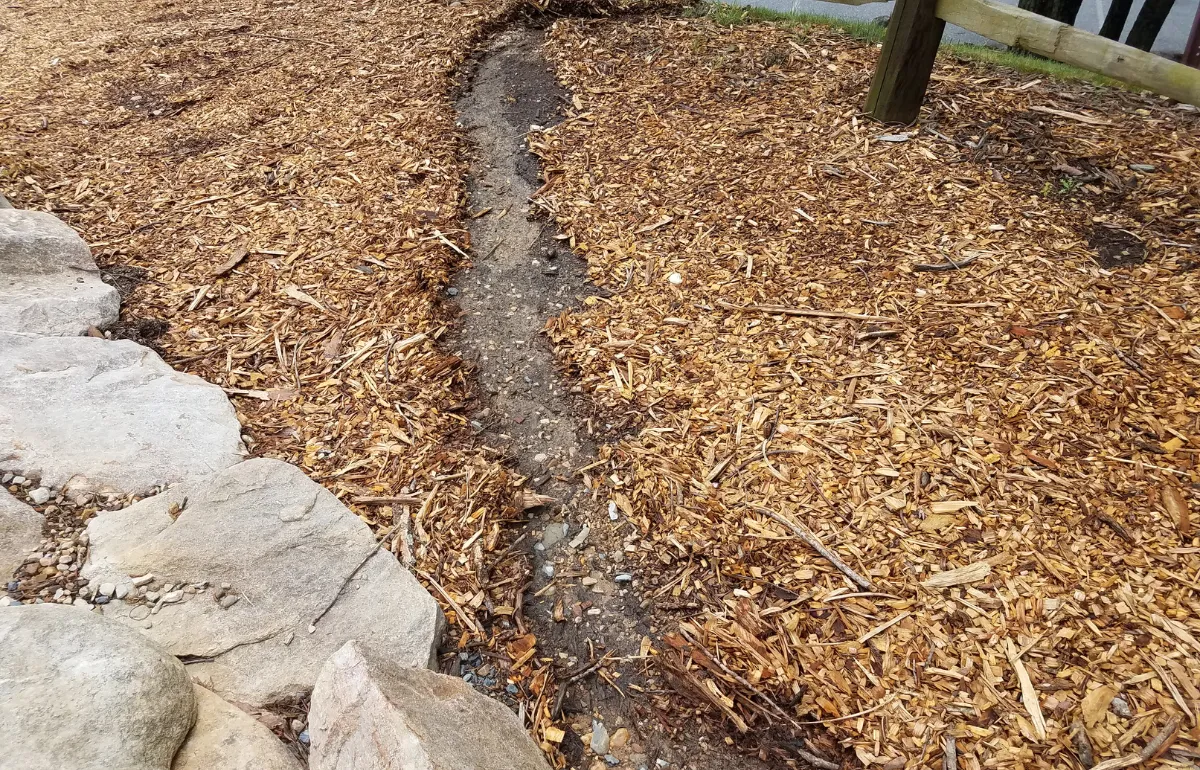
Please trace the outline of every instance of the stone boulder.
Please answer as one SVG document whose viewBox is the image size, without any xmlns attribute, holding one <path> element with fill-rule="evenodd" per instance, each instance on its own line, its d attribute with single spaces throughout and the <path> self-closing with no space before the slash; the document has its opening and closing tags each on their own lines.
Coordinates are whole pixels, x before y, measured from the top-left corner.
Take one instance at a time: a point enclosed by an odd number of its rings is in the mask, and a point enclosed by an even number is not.
<svg viewBox="0 0 1200 770">
<path fill-rule="evenodd" d="M 300 762 L 266 726 L 205 688 L 196 685 L 197 715 L 195 724 L 174 760 L 171 770 L 303 770 Z"/>
<path fill-rule="evenodd" d="M 74 230 L 49 213 L 0 208 L 0 331 L 18 332 L 45 335 L 81 335 L 91 326 L 102 326 L 114 323 L 118 319 L 120 299 L 116 289 L 104 283 L 87 245 Z"/>
<path fill-rule="evenodd" d="M 153 352 L 130 341 L 114 341 L 89 337 L 38 337 L 0 332 L 0 469 L 39 479 L 42 486 L 78 491 L 150 492 L 154 487 L 213 472 L 242 461 L 240 426 L 223 390 L 196 377 L 174 371 Z"/>
<path fill-rule="evenodd" d="M 7 582 L 8 578 L 23 564 L 26 557 L 40 548 L 42 538 L 43 517 L 32 508 L 15 498 L 0 486 L 0 582 Z"/>
<path fill-rule="evenodd" d="M 0 767 L 27 770 L 167 770 L 193 723 L 197 709 L 193 687 L 182 664 L 141 635 L 80 608 L 45 604 L 0 608 L 0 748 Z"/>
<path fill-rule="evenodd" d="M 322 669 L 311 698 L 309 720 L 311 741 L 310 766 L 313 770 L 372 770 L 420 768 L 427 770 L 550 770 L 542 754 L 513 713 L 502 704 L 474 690 L 460 679 L 424 669 L 407 668 L 367 645 L 352 641 L 340 649 Z"/>
<path fill-rule="evenodd" d="M 372 531 L 323 487 L 310 480 L 301 470 L 278 460 L 254 458 L 203 479 L 186 482 L 122 510 L 101 514 L 89 522 L 90 552 L 82 574 L 98 587 L 125 596 L 102 607 L 106 615 L 139 628 L 174 654 L 208 659 L 188 666 L 196 681 L 228 700 L 257 707 L 310 690 L 324 661 L 349 639 L 366 639 L 403 666 L 429 666 L 445 624 L 439 607 L 419 583 L 385 550 L 376 550 Z M 148 573 L 155 581 L 138 587 Z"/>
</svg>

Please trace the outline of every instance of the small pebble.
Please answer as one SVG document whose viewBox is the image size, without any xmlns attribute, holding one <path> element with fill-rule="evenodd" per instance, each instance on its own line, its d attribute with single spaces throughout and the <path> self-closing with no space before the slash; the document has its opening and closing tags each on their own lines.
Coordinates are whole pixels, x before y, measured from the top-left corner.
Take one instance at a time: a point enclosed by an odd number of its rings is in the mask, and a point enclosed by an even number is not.
<svg viewBox="0 0 1200 770">
<path fill-rule="evenodd" d="M 228 609 L 237 604 L 240 599 L 240 597 L 236 595 L 226 595 L 220 600 L 219 604 L 222 609 Z"/>
<path fill-rule="evenodd" d="M 534 455 L 533 461 L 537 463 L 545 463 L 549 457 L 544 453 L 539 453 Z"/>
<path fill-rule="evenodd" d="M 310 739 L 308 731 L 306 729 L 298 735 L 298 741 L 305 745 L 309 745 Z"/>
<path fill-rule="evenodd" d="M 1133 715 L 1128 703 L 1122 696 L 1115 696 L 1111 702 L 1110 707 L 1113 712 L 1118 716 L 1126 719 L 1131 718 Z"/>
<path fill-rule="evenodd" d="M 1156 171 L 1156 166 L 1149 164 L 1130 164 L 1129 167 L 1132 170 L 1147 173 Z"/>
<path fill-rule="evenodd" d="M 304 721 L 299 719 L 292 719 L 290 725 L 293 731 L 299 734 L 304 731 L 306 726 Z"/>
<path fill-rule="evenodd" d="M 175 590 L 164 593 L 161 598 L 163 603 L 176 603 L 182 600 L 184 595 L 181 590 Z"/>
<path fill-rule="evenodd" d="M 51 493 L 50 490 L 44 487 L 40 487 L 33 490 L 29 493 L 29 500 L 35 505 L 40 505 L 49 501 L 51 497 Z"/>
<path fill-rule="evenodd" d="M 123 599 L 127 597 L 131 590 L 131 585 L 127 583 L 124 583 L 116 587 L 114 596 L 118 599 Z"/>
<path fill-rule="evenodd" d="M 610 739 L 607 729 L 603 723 L 598 720 L 593 719 L 592 724 L 592 735 L 590 743 L 590 747 L 593 752 L 598 755 L 604 755 L 608 753 Z"/>
<path fill-rule="evenodd" d="M 132 584 L 136 587 L 142 587 L 147 585 L 154 580 L 154 575 L 151 574 L 147 574 L 142 576 L 132 578 Z"/>
<path fill-rule="evenodd" d="M 627 584 L 632 582 L 633 576 L 629 573 L 619 573 L 614 578 L 614 582 L 621 584 Z"/>
<path fill-rule="evenodd" d="M 99 594 L 105 597 L 110 597 L 114 595 L 116 591 L 116 587 L 114 583 L 106 582 L 99 585 Z"/>
<path fill-rule="evenodd" d="M 671 272 L 668 277 L 668 281 L 673 285 L 680 285 L 683 280 L 681 275 L 677 272 Z"/>
<path fill-rule="evenodd" d="M 542 569 L 543 573 L 546 577 L 551 578 L 554 576 L 555 569 L 553 565 L 549 564 L 545 564 Z"/>
<path fill-rule="evenodd" d="M 446 291 L 447 295 L 451 297 L 456 297 L 459 293 L 459 289 L 453 287 L 449 287 Z"/>
</svg>

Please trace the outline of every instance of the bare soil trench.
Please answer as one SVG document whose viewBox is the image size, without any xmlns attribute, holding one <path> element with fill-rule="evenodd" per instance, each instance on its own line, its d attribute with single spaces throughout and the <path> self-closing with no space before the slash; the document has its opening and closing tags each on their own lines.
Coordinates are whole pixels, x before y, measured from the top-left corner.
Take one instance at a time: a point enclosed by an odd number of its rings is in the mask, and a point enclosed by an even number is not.
<svg viewBox="0 0 1200 770">
<path fill-rule="evenodd" d="M 550 345 L 541 332 L 547 319 L 574 307 L 595 288 L 587 283 L 586 263 L 555 239 L 555 228 L 529 202 L 541 184 L 538 160 L 527 151 L 526 134 L 534 127 L 556 123 L 564 94 L 540 51 L 543 33 L 520 25 L 497 34 L 482 56 L 457 107 L 474 152 L 469 187 L 472 266 L 460 274 L 451 290 L 462 311 L 457 353 L 473 363 L 483 399 L 473 422 L 488 444 L 506 453 L 545 501 L 535 509 L 518 548 L 527 548 L 532 570 L 516 620 L 536 636 L 539 658 L 552 658 L 560 688 L 551 717 L 566 733 L 560 746 L 570 768 L 695 768 L 762 767 L 711 736 L 673 724 L 646 697 L 663 691 L 648 669 L 647 647 L 661 631 L 640 607 L 637 575 L 623 570 L 624 544 L 640 536 L 615 507 L 590 492 L 579 471 L 595 461 L 591 422 L 580 416 L 584 409 L 560 376 Z"/>
</svg>

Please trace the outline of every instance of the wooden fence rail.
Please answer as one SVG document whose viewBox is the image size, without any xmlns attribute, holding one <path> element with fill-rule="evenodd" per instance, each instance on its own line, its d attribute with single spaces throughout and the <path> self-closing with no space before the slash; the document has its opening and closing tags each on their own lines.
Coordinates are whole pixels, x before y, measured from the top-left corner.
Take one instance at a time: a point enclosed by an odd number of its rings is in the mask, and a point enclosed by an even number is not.
<svg viewBox="0 0 1200 770">
<path fill-rule="evenodd" d="M 1034 54 L 1093 71 L 1192 105 L 1200 106 L 1200 70 L 1195 69 L 1021 9 L 988 0 L 897 0 L 868 98 L 867 112 L 880 121 L 909 124 L 918 118 L 944 25 L 948 22 L 1005 45 L 1014 46 Z M 842 4 L 858 5 L 885 0 L 831 0 Z"/>
</svg>

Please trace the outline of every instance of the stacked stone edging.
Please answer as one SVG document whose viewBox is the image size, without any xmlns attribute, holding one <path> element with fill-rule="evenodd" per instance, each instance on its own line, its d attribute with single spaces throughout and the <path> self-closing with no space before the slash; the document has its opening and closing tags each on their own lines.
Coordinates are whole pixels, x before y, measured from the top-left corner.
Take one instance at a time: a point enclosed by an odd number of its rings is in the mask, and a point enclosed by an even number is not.
<svg viewBox="0 0 1200 770">
<path fill-rule="evenodd" d="M 5 208 L 0 197 L 0 464 L 0 477 L 38 507 L 149 496 L 123 509 L 98 513 L 84 532 L 55 546 L 41 539 L 42 514 L 0 489 L 0 566 L 28 581 L 66 574 L 84 587 L 24 604 L 10 596 L 1 598 L 0 660 L 0 768 L 104 770 L 299 769 L 302 765 L 265 727 L 229 701 L 265 709 L 278 699 L 306 697 L 324 666 L 335 679 L 349 671 L 325 662 L 357 640 L 368 643 L 384 703 L 390 682 L 406 681 L 410 692 L 428 691 L 425 705 L 448 729 L 406 737 L 407 750 L 439 770 L 493 767 L 496 756 L 514 770 L 546 770 L 540 753 L 510 712 L 452 678 L 429 672 L 415 679 L 403 672 L 431 667 L 445 622 L 435 601 L 388 551 L 378 549 L 370 529 L 328 491 L 285 462 L 245 458 L 236 414 L 221 389 L 170 368 L 152 351 L 129 341 L 105 340 L 96 329 L 117 321 L 117 292 L 102 282 L 86 243 L 50 214 Z M 343 741 L 362 735 L 380 718 L 397 728 L 407 717 L 392 707 L 375 716 L 328 697 L 312 716 L 342 729 L 313 742 L 316 755 L 342 758 L 319 766 L 372 769 L 395 766 L 385 753 L 363 754 Z M 487 746 L 454 721 L 486 719 Z"/>
</svg>

